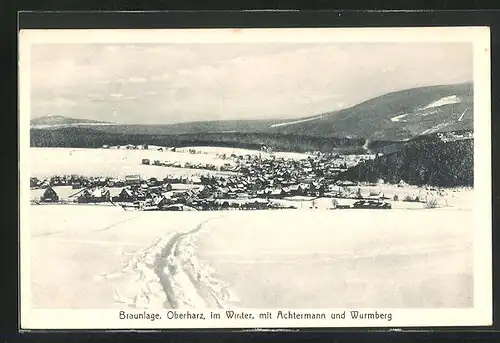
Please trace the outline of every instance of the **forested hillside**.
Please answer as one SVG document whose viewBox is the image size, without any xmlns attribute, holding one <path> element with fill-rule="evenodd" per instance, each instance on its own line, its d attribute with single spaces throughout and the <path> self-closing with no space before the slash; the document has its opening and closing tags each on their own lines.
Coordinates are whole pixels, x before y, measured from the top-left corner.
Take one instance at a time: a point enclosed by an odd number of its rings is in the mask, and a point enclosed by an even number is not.
<svg viewBox="0 0 500 343">
<path fill-rule="evenodd" d="M 415 141 L 399 151 L 378 157 L 373 160 L 362 163 L 348 170 L 340 175 L 341 178 L 363 181 L 375 182 L 381 179 L 390 183 L 397 183 L 402 180 L 410 184 L 419 185 L 433 185 L 445 187 L 464 186 L 473 186 L 474 165 L 473 160 L 473 139 L 444 142 L 439 139 Z"/>
</svg>

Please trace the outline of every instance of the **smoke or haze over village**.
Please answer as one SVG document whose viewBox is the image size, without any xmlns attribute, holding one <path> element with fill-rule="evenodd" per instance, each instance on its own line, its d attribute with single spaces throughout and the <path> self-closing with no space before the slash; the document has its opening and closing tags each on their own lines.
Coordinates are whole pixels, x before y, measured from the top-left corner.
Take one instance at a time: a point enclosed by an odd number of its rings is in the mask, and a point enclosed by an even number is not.
<svg viewBox="0 0 500 343">
<path fill-rule="evenodd" d="M 53 115 L 108 121 L 124 124 L 164 124 L 204 120 L 252 119 L 269 118 L 278 119 L 303 117 L 343 108 L 388 92 L 421 86 L 458 83 L 472 81 L 472 44 L 445 43 L 329 44 L 245 44 L 40 44 L 31 46 L 31 118 Z"/>
</svg>

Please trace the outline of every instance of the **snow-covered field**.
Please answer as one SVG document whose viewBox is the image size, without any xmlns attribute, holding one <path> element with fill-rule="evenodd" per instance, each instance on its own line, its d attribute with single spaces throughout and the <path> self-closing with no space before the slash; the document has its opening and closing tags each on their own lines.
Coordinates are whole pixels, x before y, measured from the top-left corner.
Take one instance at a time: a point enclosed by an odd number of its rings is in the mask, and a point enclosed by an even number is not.
<svg viewBox="0 0 500 343">
<path fill-rule="evenodd" d="M 408 196 L 413 197 L 418 196 L 421 200 L 425 201 L 425 199 L 436 199 L 440 207 L 451 207 L 470 210 L 473 209 L 474 199 L 474 190 L 470 188 L 465 188 L 443 189 L 444 194 L 439 196 L 438 191 L 428 190 L 424 187 L 419 187 L 410 185 L 406 185 L 403 187 L 398 187 L 397 185 L 385 184 L 374 186 L 360 186 L 361 192 L 364 196 L 368 197 L 372 191 L 376 192 L 380 192 L 392 200 L 396 195 L 400 201 L 392 201 L 393 208 L 422 208 L 423 204 L 421 203 L 410 203 L 401 201 Z M 358 187 L 351 187 L 352 191 L 356 191 Z"/>
<path fill-rule="evenodd" d="M 44 205 L 30 207 L 30 229 L 31 277 L 31 292 L 32 306 L 38 308 L 98 309 L 134 307 L 289 307 L 293 308 L 340 307 L 468 307 L 473 306 L 472 233 L 473 224 L 472 211 L 452 208 L 425 210 L 308 210 L 185 212 L 135 212 L 107 206 Z"/>
<path fill-rule="evenodd" d="M 30 226 L 22 229 L 31 231 L 28 249 L 31 255 L 30 266 L 31 303 L 33 308 L 61 309 L 106 309 L 127 307 L 117 296 L 117 292 L 125 297 L 132 297 L 137 291 L 138 269 L 128 273 L 122 272 L 132 258 L 142 255 L 143 251 L 162 238 L 171 236 L 176 233 L 189 231 L 203 220 L 217 215 L 217 212 L 197 212 L 195 216 L 190 212 L 153 212 L 125 211 L 120 208 L 111 206 L 44 205 L 30 207 Z"/>
<path fill-rule="evenodd" d="M 376 210 L 314 211 L 279 211 L 255 213 L 215 220 L 211 230 L 200 234 L 198 252 L 201 263 L 209 264 L 217 271 L 216 275 L 230 284 L 233 291 L 240 300 L 239 307 L 282 308 L 327 308 L 398 307 L 403 308 L 472 307 L 473 289 L 472 212 L 442 209 L 417 211 L 399 210 L 386 211 Z"/>
<path fill-rule="evenodd" d="M 225 163 L 223 159 L 217 159 L 215 155 L 203 154 L 190 154 L 186 152 L 177 152 L 150 150 L 86 149 L 60 148 L 29 148 L 29 156 L 30 172 L 31 176 L 44 177 L 67 174 L 76 174 L 92 176 L 102 176 L 121 177 L 132 174 L 138 174 L 147 178 L 151 177 L 164 178 L 167 174 L 197 175 L 210 173 L 225 174 L 229 173 L 213 172 L 202 170 L 142 165 L 142 159 L 169 161 L 200 163 L 207 163 L 218 165 Z"/>
<path fill-rule="evenodd" d="M 254 150 L 212 147 L 198 147 L 180 148 L 177 152 L 167 151 L 159 151 L 150 146 L 150 150 L 100 149 L 58 148 L 29 148 L 29 155 L 30 175 L 38 177 L 47 177 L 55 175 L 76 174 L 94 176 L 104 175 L 114 177 L 121 177 L 132 174 L 139 174 L 146 178 L 153 177 L 162 178 L 169 174 L 190 176 L 210 173 L 220 175 L 230 175 L 230 172 L 209 171 L 205 170 L 154 166 L 141 164 L 142 159 L 178 162 L 183 164 L 187 162 L 211 164 L 218 166 L 230 162 L 230 160 L 218 158 L 216 154 L 225 154 L 229 157 L 232 153 L 239 155 L 260 155 L 264 158 L 271 154 Z M 301 159 L 308 158 L 306 154 L 287 152 L 274 152 L 274 156 L 295 159 Z M 194 154 L 189 153 L 189 148 L 201 152 Z"/>
<path fill-rule="evenodd" d="M 30 252 L 30 281 L 32 306 L 36 308 L 101 309 L 129 307 L 296 307 L 472 307 L 472 190 L 450 191 L 441 200 L 447 207 L 425 211 L 419 202 L 412 211 L 401 202 L 393 202 L 393 210 L 306 210 L 186 212 L 144 212 L 128 211 L 112 206 L 50 205 L 30 206 L 30 225 L 21 229 L 29 231 L 30 243 L 23 248 Z M 216 163 L 216 153 L 229 153 L 217 148 L 197 154 L 137 150 L 63 149 L 30 148 L 31 176 L 71 174 L 122 176 L 137 173 L 147 177 L 161 177 L 170 173 L 198 173 L 202 171 L 140 165 L 141 158 L 185 160 Z M 401 196 L 420 194 L 423 189 L 382 185 L 374 187 L 362 187 L 363 193 L 375 189 L 389 195 Z M 64 194 L 74 192 L 66 186 Z"/>
</svg>

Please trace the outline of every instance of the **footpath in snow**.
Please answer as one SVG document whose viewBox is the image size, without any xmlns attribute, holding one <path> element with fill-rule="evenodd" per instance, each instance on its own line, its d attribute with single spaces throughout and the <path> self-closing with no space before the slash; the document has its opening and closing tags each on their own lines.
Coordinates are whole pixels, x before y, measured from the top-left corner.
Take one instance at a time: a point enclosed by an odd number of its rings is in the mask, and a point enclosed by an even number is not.
<svg viewBox="0 0 500 343">
<path fill-rule="evenodd" d="M 125 304 L 129 307 L 141 309 L 182 308 L 218 308 L 237 307 L 239 300 L 231 291 L 229 285 L 213 276 L 216 272 L 207 265 L 201 265 L 196 257 L 197 237 L 198 232 L 209 229 L 208 224 L 218 217 L 204 220 L 188 233 L 175 233 L 164 236 L 149 247 L 128 259 L 123 270 L 123 274 L 135 274 L 134 284 L 131 291 L 124 295 L 119 286 L 115 287 L 115 302 Z"/>
</svg>

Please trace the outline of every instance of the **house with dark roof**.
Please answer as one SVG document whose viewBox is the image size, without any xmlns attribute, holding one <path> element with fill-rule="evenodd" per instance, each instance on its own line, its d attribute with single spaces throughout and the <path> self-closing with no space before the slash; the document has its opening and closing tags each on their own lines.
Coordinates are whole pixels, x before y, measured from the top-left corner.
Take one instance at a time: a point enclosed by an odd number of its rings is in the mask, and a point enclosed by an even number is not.
<svg viewBox="0 0 500 343">
<path fill-rule="evenodd" d="M 45 190 L 40 199 L 41 202 L 57 202 L 59 201 L 59 197 L 56 191 L 49 185 Z"/>
<path fill-rule="evenodd" d="M 125 178 L 125 184 L 128 185 L 139 184 L 141 183 L 141 179 L 140 175 L 126 175 Z"/>
<path fill-rule="evenodd" d="M 136 198 L 133 190 L 132 189 L 127 187 L 128 188 L 123 188 L 117 197 L 113 198 L 113 201 L 126 202 L 132 202 L 136 200 Z"/>
<path fill-rule="evenodd" d="M 78 198 L 78 202 L 81 203 L 94 203 L 107 202 L 111 200 L 111 196 L 109 190 L 105 188 L 99 187 L 92 189 L 85 189 L 82 193 Z"/>
<path fill-rule="evenodd" d="M 276 188 L 272 190 L 272 191 L 269 195 L 270 198 L 282 198 L 289 195 L 285 189 L 280 188 Z"/>
<path fill-rule="evenodd" d="M 38 178 L 34 177 L 30 177 L 30 188 L 34 188 L 38 187 L 38 186 L 40 182 L 40 180 Z"/>
</svg>

